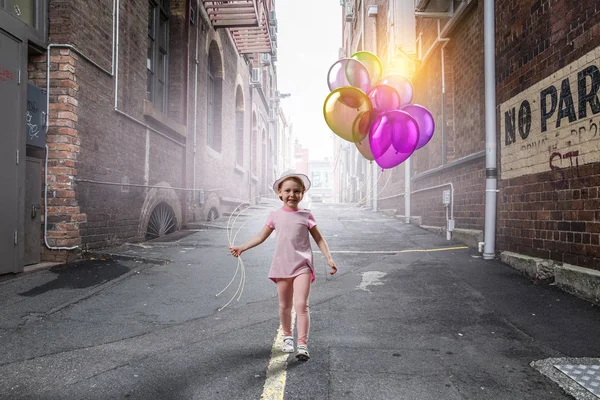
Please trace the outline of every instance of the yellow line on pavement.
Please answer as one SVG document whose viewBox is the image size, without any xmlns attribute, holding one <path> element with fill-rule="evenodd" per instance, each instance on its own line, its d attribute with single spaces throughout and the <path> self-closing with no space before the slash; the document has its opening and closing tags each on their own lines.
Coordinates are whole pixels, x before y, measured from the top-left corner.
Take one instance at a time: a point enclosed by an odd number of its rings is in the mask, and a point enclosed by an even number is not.
<svg viewBox="0 0 600 400">
<path fill-rule="evenodd" d="M 283 400 L 284 396 L 287 372 L 286 373 L 287 362 L 289 354 L 282 351 L 282 344 L 284 335 L 281 325 L 280 325 L 273 343 L 271 351 L 271 357 L 267 369 L 266 380 L 263 388 L 263 392 L 260 398 L 262 400 Z M 292 313 L 292 332 L 295 324 L 295 311 L 293 308 Z"/>
<path fill-rule="evenodd" d="M 395 254 L 399 253 L 420 252 L 432 252 L 452 250 L 468 249 L 468 246 L 458 246 L 456 247 L 449 247 L 430 249 L 422 249 L 400 250 L 375 250 L 371 251 L 367 250 L 362 251 L 360 250 L 334 250 L 330 251 L 331 253 L 346 254 Z M 318 253 L 320 251 L 315 251 Z"/>
</svg>

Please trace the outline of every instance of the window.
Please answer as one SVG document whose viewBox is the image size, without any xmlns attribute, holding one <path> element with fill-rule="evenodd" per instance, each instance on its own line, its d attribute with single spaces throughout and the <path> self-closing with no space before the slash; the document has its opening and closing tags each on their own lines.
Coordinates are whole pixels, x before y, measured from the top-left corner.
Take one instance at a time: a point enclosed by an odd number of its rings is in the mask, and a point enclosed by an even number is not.
<svg viewBox="0 0 600 400">
<path fill-rule="evenodd" d="M 251 150 L 251 170 L 252 174 L 256 174 L 258 162 L 258 148 L 257 144 L 258 138 L 258 132 L 257 117 L 255 113 L 253 113 L 252 118 Z"/>
<path fill-rule="evenodd" d="M 6 0 L 5 7 L 9 13 L 13 15 L 29 26 L 36 27 L 36 12 L 37 0 Z"/>
<path fill-rule="evenodd" d="M 244 160 L 244 104 L 242 92 L 242 88 L 238 86 L 236 93 L 236 99 L 235 130 L 235 160 L 238 165 L 243 166 Z"/>
<path fill-rule="evenodd" d="M 222 140 L 222 127 L 221 123 L 222 107 L 222 84 L 223 78 L 222 65 L 220 53 L 217 42 L 211 43 L 208 58 L 207 100 L 207 145 L 217 152 L 221 152 Z"/>
<path fill-rule="evenodd" d="M 153 103 L 154 108 L 164 113 L 167 113 L 168 97 L 168 54 L 169 32 L 169 0 L 149 0 L 148 28 L 147 76 L 147 100 Z"/>
</svg>

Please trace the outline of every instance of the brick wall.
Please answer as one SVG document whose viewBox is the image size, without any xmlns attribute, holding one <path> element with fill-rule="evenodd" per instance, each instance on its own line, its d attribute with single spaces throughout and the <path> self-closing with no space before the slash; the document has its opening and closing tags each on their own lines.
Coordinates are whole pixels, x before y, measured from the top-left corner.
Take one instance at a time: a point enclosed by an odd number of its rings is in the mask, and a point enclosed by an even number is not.
<svg viewBox="0 0 600 400">
<path fill-rule="evenodd" d="M 445 100 L 442 96 L 442 60 L 441 43 L 433 50 L 412 79 L 415 90 L 414 103 L 427 107 L 434 116 L 436 128 L 433 138 L 426 146 L 416 151 L 412 157 L 412 192 L 448 183 L 454 184 L 454 215 L 456 228 L 484 230 L 485 162 L 481 157 L 465 163 L 451 164 L 455 160 L 480 152 L 485 149 L 483 50 L 483 3 L 479 2 L 450 34 L 450 40 L 444 48 Z M 423 225 L 446 226 L 446 211 L 442 203 L 442 190 L 450 190 L 450 185 L 440 188 L 418 192 L 411 196 L 411 216 L 420 216 Z M 398 214 L 404 214 L 404 196 L 390 197 L 404 192 L 404 165 L 392 169 L 392 179 L 381 195 L 380 208 L 395 208 Z M 421 34 L 423 57 L 437 37 L 437 21 L 433 19 L 417 19 L 417 35 Z M 442 108 L 445 103 L 445 115 L 442 119 Z M 441 134 L 445 125 L 445 138 Z M 430 173 L 434 168 L 436 172 Z"/>
<path fill-rule="evenodd" d="M 600 182 L 600 168 L 597 156 L 598 142 L 590 129 L 598 122 L 598 111 L 586 104 L 586 117 L 582 118 L 577 73 L 589 66 L 600 67 L 599 47 L 600 43 L 600 12 L 595 1 L 578 2 L 558 1 L 521 2 L 497 1 L 497 18 L 508 23 L 497 24 L 497 92 L 500 109 L 499 134 L 501 175 L 499 205 L 498 248 L 600 270 L 598 186 Z M 573 93 L 575 114 L 571 114 L 561 100 L 557 110 L 565 109 L 565 119 L 557 116 L 558 112 L 548 117 L 546 123 L 541 122 L 544 110 L 542 90 L 553 85 L 565 100 L 569 89 Z M 515 113 L 525 110 L 524 101 L 529 105 L 532 117 L 528 120 L 517 119 L 516 133 L 513 141 L 507 130 L 507 114 L 515 107 Z M 591 79 L 584 88 L 590 92 Z"/>
</svg>

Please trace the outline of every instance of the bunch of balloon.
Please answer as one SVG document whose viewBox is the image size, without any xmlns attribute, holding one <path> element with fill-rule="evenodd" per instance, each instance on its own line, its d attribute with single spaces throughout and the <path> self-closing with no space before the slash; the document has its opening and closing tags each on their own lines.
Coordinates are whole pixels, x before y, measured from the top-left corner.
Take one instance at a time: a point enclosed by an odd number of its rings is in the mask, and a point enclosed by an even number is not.
<svg viewBox="0 0 600 400">
<path fill-rule="evenodd" d="M 412 104 L 414 92 L 412 82 L 405 76 L 394 73 L 382 76 L 383 67 L 380 60 L 375 54 L 365 51 L 360 51 L 347 58 L 339 60 L 332 65 L 328 73 L 328 85 L 331 92 L 325 100 L 323 110 L 326 123 L 332 131 L 343 139 L 354 143 L 359 151 L 366 159 L 375 161 L 383 169 L 393 168 L 406 160 L 418 149 L 426 145 L 432 138 L 435 128 L 433 116 L 424 106 Z"/>
</svg>

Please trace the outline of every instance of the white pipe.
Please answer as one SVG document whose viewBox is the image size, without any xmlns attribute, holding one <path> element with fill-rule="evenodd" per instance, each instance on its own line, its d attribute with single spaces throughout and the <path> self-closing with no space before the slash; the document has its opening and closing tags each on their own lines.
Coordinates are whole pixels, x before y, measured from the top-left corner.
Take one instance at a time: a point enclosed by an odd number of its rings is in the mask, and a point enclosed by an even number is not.
<svg viewBox="0 0 600 400">
<path fill-rule="evenodd" d="M 447 160 L 447 142 L 446 138 L 447 134 L 446 111 L 446 90 L 445 69 L 445 46 L 449 43 L 449 39 L 445 39 L 445 41 L 441 48 L 441 85 L 442 93 L 441 116 L 442 121 L 441 134 L 441 162 L 442 166 L 446 164 Z"/>
<path fill-rule="evenodd" d="M 224 188 L 210 189 L 206 190 L 202 189 L 197 189 L 193 190 L 188 188 L 177 187 L 154 185 L 144 184 L 126 183 L 128 184 L 117 182 L 99 181 L 95 180 L 74 178 L 74 181 L 79 182 L 112 186 L 119 186 L 130 187 L 145 188 L 168 189 L 184 191 L 197 191 L 212 192 L 221 190 L 225 190 Z"/>
<path fill-rule="evenodd" d="M 361 2 L 361 50 L 365 52 L 365 21 L 364 4 L 366 0 L 362 1 Z"/>
<path fill-rule="evenodd" d="M 450 220 L 447 219 L 447 239 L 450 241 L 451 237 L 450 233 L 454 230 L 454 217 L 453 219 L 454 211 L 454 189 L 453 184 L 450 182 L 439 185 L 429 187 L 420 189 L 410 192 L 412 196 L 412 194 L 435 189 L 447 186 L 450 186 L 451 190 L 450 195 Z"/>
<path fill-rule="evenodd" d="M 114 109 L 117 110 L 118 108 L 118 82 L 119 74 L 118 76 L 119 63 L 119 36 L 120 26 L 119 22 L 120 8 L 120 0 L 115 0 L 115 9 L 113 13 L 113 26 L 116 28 L 113 32 L 113 37 L 117 38 L 113 42 L 113 49 L 115 69 L 114 68 L 115 73 L 114 76 L 115 80 L 114 91 Z"/>
<path fill-rule="evenodd" d="M 372 201 L 373 211 L 376 212 L 378 211 L 378 179 L 376 178 L 378 169 L 377 163 L 372 163 L 371 167 L 372 187 Z M 373 20 L 373 38 L 374 46 L 373 53 L 377 55 L 378 53 L 378 45 L 377 28 L 377 24 L 376 13 Z M 363 9 L 364 7 L 364 1 L 363 3 Z M 364 18 L 364 12 L 363 14 L 363 20 Z"/>
<path fill-rule="evenodd" d="M 197 146 L 197 111 L 198 89 L 198 68 L 199 62 L 198 58 L 199 54 L 199 47 L 198 43 L 199 39 L 199 29 L 201 22 L 197 16 L 196 21 L 196 43 L 194 63 L 195 64 L 194 81 L 194 103 L 193 111 L 194 115 L 193 120 L 193 128 L 192 132 L 193 136 L 193 177 L 192 187 L 195 191 L 196 187 L 196 168 Z M 200 2 L 196 1 L 198 13 L 199 15 L 200 6 Z M 196 204 L 196 201 L 194 201 L 194 209 Z M 195 219 L 195 212 L 194 214 L 194 221 Z"/>
<path fill-rule="evenodd" d="M 411 179 L 410 175 L 411 165 L 411 156 L 404 162 L 405 176 L 404 178 L 405 182 L 405 193 L 408 194 L 404 196 L 405 208 L 405 223 L 410 225 L 411 209 Z"/>
<path fill-rule="evenodd" d="M 495 259 L 496 223 L 497 179 L 497 167 L 496 152 L 497 148 L 496 137 L 496 91 L 495 82 L 496 78 L 495 73 L 495 41 L 494 6 L 495 2 L 492 0 L 484 0 L 484 59 L 485 81 L 485 109 L 486 145 L 486 174 L 485 213 L 484 250 L 483 259 Z"/>
</svg>

